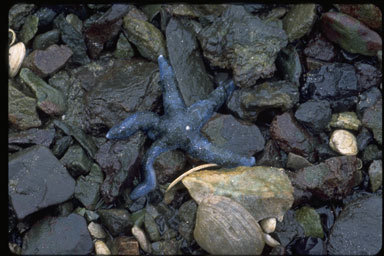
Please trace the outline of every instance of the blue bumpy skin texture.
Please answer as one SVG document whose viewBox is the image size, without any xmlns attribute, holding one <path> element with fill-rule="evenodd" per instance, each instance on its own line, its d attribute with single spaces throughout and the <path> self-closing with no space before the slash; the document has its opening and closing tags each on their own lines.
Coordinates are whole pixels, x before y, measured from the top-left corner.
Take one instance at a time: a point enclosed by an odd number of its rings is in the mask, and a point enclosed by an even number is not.
<svg viewBox="0 0 384 256">
<path fill-rule="evenodd" d="M 209 163 L 215 163 L 219 165 L 227 167 L 244 166 L 253 166 L 255 163 L 255 158 L 242 156 L 232 152 L 228 149 L 220 148 L 210 143 L 200 132 L 201 128 L 220 107 L 232 93 L 235 88 L 235 86 L 232 80 L 224 84 L 220 85 L 213 91 L 209 95 L 207 99 L 199 101 L 188 107 L 187 108 L 178 90 L 176 80 L 172 68 L 161 54 L 158 59 L 160 74 L 160 82 L 162 89 L 164 111 L 164 115 L 160 117 L 154 113 L 147 111 L 136 112 L 129 116 L 121 123 L 111 128 L 106 136 L 109 139 L 126 139 L 137 131 L 142 130 L 154 141 L 150 148 L 146 153 L 143 162 L 145 174 L 144 181 L 135 188 L 130 195 L 131 199 L 134 200 L 149 193 L 156 188 L 156 177 L 153 165 L 154 161 L 161 153 L 179 148 L 183 150 L 193 157 Z"/>
</svg>

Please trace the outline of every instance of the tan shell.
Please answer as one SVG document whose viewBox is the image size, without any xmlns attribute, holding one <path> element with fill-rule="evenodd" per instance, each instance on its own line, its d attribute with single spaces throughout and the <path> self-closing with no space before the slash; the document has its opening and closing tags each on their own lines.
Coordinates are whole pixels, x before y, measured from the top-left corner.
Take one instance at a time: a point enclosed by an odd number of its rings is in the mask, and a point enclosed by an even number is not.
<svg viewBox="0 0 384 256">
<path fill-rule="evenodd" d="M 257 255 L 261 254 L 265 244 L 261 228 L 257 222 L 249 212 L 241 205 L 228 197 L 218 196 L 211 196 L 202 200 L 198 207 L 194 232 L 194 238 L 200 246 L 210 254 L 219 255 Z"/>
<path fill-rule="evenodd" d="M 20 42 L 10 47 L 9 52 L 9 76 L 12 77 L 16 76 L 20 68 L 26 54 L 26 49 L 24 43 Z"/>
<path fill-rule="evenodd" d="M 262 228 L 265 233 L 271 233 L 275 231 L 277 220 L 276 222 L 276 218 L 267 218 L 260 221 L 260 224 Z"/>
<path fill-rule="evenodd" d="M 357 155 L 358 151 L 358 149 L 356 139 L 354 135 L 348 131 L 340 129 L 334 131 L 331 136 L 329 144 L 332 149 L 342 155 Z"/>
</svg>

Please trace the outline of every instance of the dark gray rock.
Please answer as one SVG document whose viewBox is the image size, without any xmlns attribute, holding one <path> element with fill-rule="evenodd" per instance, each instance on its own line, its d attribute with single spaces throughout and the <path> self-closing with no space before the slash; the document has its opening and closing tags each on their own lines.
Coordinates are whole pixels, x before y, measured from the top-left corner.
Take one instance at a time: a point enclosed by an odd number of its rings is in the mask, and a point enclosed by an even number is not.
<svg viewBox="0 0 384 256">
<path fill-rule="evenodd" d="M 42 28 L 42 29 L 50 25 L 54 18 L 56 17 L 57 13 L 53 10 L 49 8 L 45 7 L 41 7 L 43 8 L 39 8 L 34 14 L 35 16 L 39 18 L 39 29 Z"/>
<path fill-rule="evenodd" d="M 372 106 L 364 110 L 363 116 L 361 120 L 363 125 L 369 129 L 373 132 L 374 138 L 381 146 L 382 144 L 382 100 L 380 99 Z"/>
<path fill-rule="evenodd" d="M 265 140 L 257 126 L 252 124 L 239 122 L 238 120 L 231 115 L 216 114 L 205 124 L 201 130 L 202 134 L 208 138 L 208 140 L 219 147 L 229 149 L 233 152 L 240 155 L 249 156 L 253 156 L 254 154 L 263 150 L 265 144 Z"/>
<path fill-rule="evenodd" d="M 380 70 L 373 66 L 365 63 L 359 62 L 354 64 L 358 81 L 359 89 L 361 90 L 365 90 L 373 86 L 378 86 L 381 82 L 382 75 L 380 71 Z"/>
<path fill-rule="evenodd" d="M 283 166 L 281 155 L 278 148 L 273 140 L 269 139 L 267 142 L 261 155 L 256 161 L 257 165 L 266 166 L 270 166 L 280 168 L 284 167 Z"/>
<path fill-rule="evenodd" d="M 56 29 L 54 29 L 38 35 L 34 38 L 33 45 L 33 49 L 36 50 L 44 50 L 51 45 L 56 44 L 59 42 L 60 36 L 60 31 Z"/>
<path fill-rule="evenodd" d="M 133 222 L 131 216 L 127 210 L 123 209 L 119 209 L 113 208 L 115 209 L 101 209 L 97 211 L 97 213 L 100 217 L 102 224 L 104 224 L 113 236 L 117 236 L 121 233 L 125 233 L 126 232 L 131 230 L 129 229 L 133 226 Z"/>
<path fill-rule="evenodd" d="M 295 86 L 299 87 L 300 83 L 300 81 L 299 80 L 302 72 L 302 68 L 299 56 L 296 50 L 296 48 L 291 45 L 290 45 L 280 51 L 276 59 L 276 65 L 282 79 L 289 81 L 295 85 Z"/>
<path fill-rule="evenodd" d="M 299 106 L 295 113 L 295 118 L 305 126 L 310 128 L 313 133 L 317 134 L 323 131 L 323 129 L 327 126 L 331 119 L 332 115 L 331 105 L 328 101 L 324 100 L 309 100 Z"/>
<path fill-rule="evenodd" d="M 171 18 L 167 26 L 166 33 L 166 40 L 170 63 L 173 68 L 178 85 L 179 90 L 187 106 L 189 106 L 199 100 L 205 99 L 212 90 L 213 92 L 213 84 L 206 71 L 197 40 L 191 30 L 187 28 L 175 18 Z"/>
<path fill-rule="evenodd" d="M 71 136 L 65 136 L 61 138 L 56 140 L 55 144 L 53 145 L 52 152 L 56 157 L 60 159 L 64 154 L 69 147 L 73 142 L 73 140 Z"/>
<path fill-rule="evenodd" d="M 366 164 L 374 160 L 382 159 L 382 152 L 378 147 L 376 144 L 370 144 L 364 148 L 362 158 L 363 162 Z"/>
<path fill-rule="evenodd" d="M 332 62 L 334 59 L 336 55 L 336 50 L 332 43 L 325 38 L 322 34 L 317 34 L 316 36 L 309 41 L 306 47 L 303 52 L 306 56 L 314 58 L 318 60 Z"/>
<path fill-rule="evenodd" d="M 380 90 L 376 87 L 373 87 L 365 91 L 359 95 L 359 100 L 357 104 L 356 109 L 357 114 L 360 118 L 363 116 L 364 110 L 375 105 L 377 101 L 378 101 L 382 98 L 382 94 Z"/>
<path fill-rule="evenodd" d="M 8 165 L 9 185 L 8 189 L 11 202 L 19 219 L 21 219 L 30 214 L 46 207 L 66 201 L 74 194 L 75 182 L 64 167 L 52 153 L 49 149 L 43 146 L 36 145 L 27 149 L 14 154 L 9 159 Z"/>
<path fill-rule="evenodd" d="M 63 13 L 59 14 L 54 20 L 55 27 L 59 29 L 61 33 L 61 38 L 66 45 L 73 51 L 73 55 L 71 60 L 75 63 L 83 65 L 89 63 L 90 60 L 87 54 L 87 48 L 84 41 L 82 34 L 78 31 L 70 24 L 66 20 Z"/>
<path fill-rule="evenodd" d="M 65 166 L 73 177 L 79 177 L 77 176 L 88 174 L 91 168 L 92 162 L 88 157 L 84 150 L 78 145 L 72 145 L 66 152 L 64 156 L 60 159 L 61 163 Z"/>
<path fill-rule="evenodd" d="M 10 133 L 8 136 L 8 144 L 15 144 L 20 146 L 41 145 L 48 147 L 52 144 L 55 134 L 55 130 L 54 128 L 42 129 L 33 128 L 25 131 L 23 131 L 16 133 Z"/>
<path fill-rule="evenodd" d="M 100 187 L 103 181 L 103 174 L 100 167 L 96 164 L 93 164 L 88 175 L 79 177 L 76 182 L 75 193 L 75 197 L 83 204 L 86 209 L 94 210 L 97 203 L 100 197 Z"/>
<path fill-rule="evenodd" d="M 212 20 L 211 24 L 205 27 L 199 32 L 198 37 L 202 47 L 204 56 L 208 59 L 211 65 L 232 70 L 234 83 L 241 87 L 252 87 L 259 78 L 264 78 L 271 77 L 276 68 L 274 63 L 279 50 L 287 45 L 287 36 L 279 23 L 274 21 L 264 22 L 256 16 L 249 14 L 241 5 L 229 5 L 229 7 L 223 12 L 221 16 Z"/>
<path fill-rule="evenodd" d="M 287 168 L 295 170 L 298 170 L 312 165 L 308 160 L 303 157 L 290 152 L 288 155 L 286 166 Z"/>
<path fill-rule="evenodd" d="M 86 222 L 84 218 L 77 214 L 71 214 L 67 217 L 47 217 L 39 221 L 35 224 L 32 227 L 26 234 L 23 240 L 22 255 L 28 255 L 35 254 L 39 255 L 76 254 L 78 255 L 89 254 L 93 251 L 93 245 L 91 237 L 88 231 Z"/>
<path fill-rule="evenodd" d="M 164 184 L 168 182 L 172 182 L 179 175 L 181 171 L 183 171 L 186 164 L 186 158 L 182 151 L 176 150 L 171 150 L 173 151 L 168 151 L 159 155 L 156 159 L 153 165 L 156 173 L 157 180 L 159 184 Z"/>
<path fill-rule="evenodd" d="M 363 151 L 368 145 L 369 144 L 373 141 L 373 137 L 371 133 L 367 128 L 363 127 L 360 131 L 356 139 L 357 141 L 358 148 L 359 152 Z"/>
<path fill-rule="evenodd" d="M 295 237 L 304 237 L 304 230 L 300 224 L 299 224 L 295 218 L 295 214 L 293 210 L 288 210 L 285 214 L 282 222 L 277 222 L 275 233 L 277 237 L 283 246 L 287 246 Z"/>
<path fill-rule="evenodd" d="M 178 231 L 187 241 L 191 242 L 193 239 L 193 232 L 195 224 L 195 220 L 197 209 L 197 205 L 195 201 L 193 200 L 189 200 L 181 205 L 179 209 L 178 214 L 180 220 L 179 224 Z"/>
<path fill-rule="evenodd" d="M 336 220 L 331 230 L 327 247 L 328 254 L 333 255 L 376 255 L 382 248 L 382 197 L 371 195 L 370 196 L 358 199 L 348 204 L 342 211 Z"/>
</svg>

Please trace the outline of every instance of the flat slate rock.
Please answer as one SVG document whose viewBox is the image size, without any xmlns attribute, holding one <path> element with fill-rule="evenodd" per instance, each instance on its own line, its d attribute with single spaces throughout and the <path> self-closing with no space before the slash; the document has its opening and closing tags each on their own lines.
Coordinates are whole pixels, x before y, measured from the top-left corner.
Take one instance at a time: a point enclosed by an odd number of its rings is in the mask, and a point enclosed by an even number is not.
<svg viewBox="0 0 384 256">
<path fill-rule="evenodd" d="M 93 245 L 91 237 L 87 228 L 86 220 L 80 215 L 73 213 L 66 217 L 47 217 L 34 224 L 30 230 L 26 234 L 23 241 L 22 254 L 27 255 L 35 254 L 42 255 L 47 255 L 66 254 L 64 255 L 75 254 L 79 255 L 90 254 L 93 250 Z"/>
<path fill-rule="evenodd" d="M 75 180 L 70 176 L 68 172 L 60 162 L 51 152 L 46 146 L 37 145 L 14 154 L 9 157 L 8 167 L 9 183 L 8 190 L 11 203 L 14 208 L 18 218 L 22 219 L 28 215 L 46 207 L 66 201 L 73 195 L 75 187 Z"/>
</svg>

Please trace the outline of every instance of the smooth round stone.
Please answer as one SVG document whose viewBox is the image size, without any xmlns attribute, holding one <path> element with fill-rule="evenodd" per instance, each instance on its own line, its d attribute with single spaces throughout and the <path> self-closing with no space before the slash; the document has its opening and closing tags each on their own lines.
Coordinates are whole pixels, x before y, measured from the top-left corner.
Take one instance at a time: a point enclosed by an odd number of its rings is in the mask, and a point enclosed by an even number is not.
<svg viewBox="0 0 384 256">
<path fill-rule="evenodd" d="M 332 133 L 329 144 L 332 149 L 342 155 L 357 155 L 358 151 L 357 144 L 355 136 L 351 133 L 345 130 L 336 130 Z"/>
</svg>

